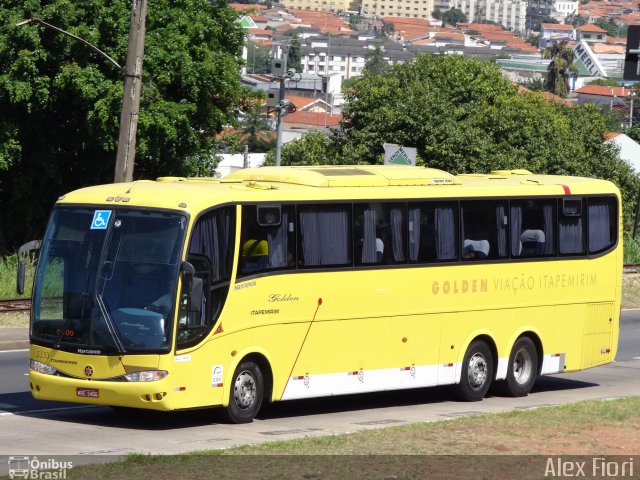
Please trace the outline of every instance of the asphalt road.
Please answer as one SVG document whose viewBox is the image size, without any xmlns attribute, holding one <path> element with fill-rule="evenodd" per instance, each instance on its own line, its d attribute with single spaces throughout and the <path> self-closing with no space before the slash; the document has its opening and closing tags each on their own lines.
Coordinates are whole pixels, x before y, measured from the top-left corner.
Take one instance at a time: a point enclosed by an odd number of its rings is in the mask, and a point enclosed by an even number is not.
<svg viewBox="0 0 640 480">
<path fill-rule="evenodd" d="M 27 388 L 27 351 L 0 352 L 0 475 L 8 473 L 6 458 L 11 455 L 77 455 L 75 463 L 105 461 L 127 453 L 168 454 L 198 450 L 227 448 L 234 445 L 298 438 L 303 436 L 336 434 L 413 422 L 440 420 L 481 413 L 537 408 L 541 406 L 565 404 L 588 399 L 601 399 L 640 394 L 640 311 L 623 312 L 618 356 L 613 364 L 575 373 L 541 377 L 529 396 L 521 398 L 489 397 L 480 402 L 469 403 L 453 401 L 449 388 L 434 388 L 286 402 L 266 406 L 252 424 L 242 425 L 220 424 L 214 410 L 165 413 L 146 412 L 126 413 L 105 407 L 34 401 Z"/>
</svg>

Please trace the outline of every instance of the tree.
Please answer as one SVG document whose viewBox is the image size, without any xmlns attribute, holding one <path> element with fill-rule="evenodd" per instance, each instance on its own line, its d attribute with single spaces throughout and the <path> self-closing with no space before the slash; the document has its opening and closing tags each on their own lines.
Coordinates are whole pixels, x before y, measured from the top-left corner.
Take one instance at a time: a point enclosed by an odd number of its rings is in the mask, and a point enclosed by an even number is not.
<svg viewBox="0 0 640 480">
<path fill-rule="evenodd" d="M 539 47 L 540 42 L 540 38 L 539 35 L 531 35 L 531 34 L 526 38 L 526 42 L 536 47 Z"/>
<path fill-rule="evenodd" d="M 395 24 L 391 22 L 383 22 L 383 32 L 384 36 L 389 37 L 391 37 L 395 32 Z"/>
<path fill-rule="evenodd" d="M 250 152 L 266 152 L 275 147 L 275 136 L 269 139 L 270 130 L 269 125 L 263 110 L 262 103 L 263 99 L 256 101 L 246 107 L 244 118 L 242 122 L 242 127 L 247 137 L 246 141 Z"/>
<path fill-rule="evenodd" d="M 488 62 L 451 55 L 424 55 L 416 57 L 414 62 L 390 66 L 381 75 L 365 75 L 356 79 L 346 96 L 343 110 L 344 120 L 339 129 L 327 136 L 322 150 L 317 139 L 309 147 L 306 138 L 283 147 L 283 158 L 293 158 L 297 163 L 318 162 L 330 164 L 382 164 L 384 156 L 383 143 L 393 143 L 417 148 L 418 159 L 428 166 L 455 173 L 488 172 L 492 170 L 525 168 L 537 173 L 545 173 L 593 176 L 612 180 L 621 188 L 625 202 L 625 222 L 629 227 L 640 182 L 627 164 L 620 159 L 614 147 L 603 142 L 609 127 L 597 107 L 586 105 L 569 108 L 563 104 L 547 101 L 541 93 L 521 91 L 502 75 L 498 67 Z M 295 155 L 289 156 L 289 149 L 295 149 Z M 307 156 L 307 150 L 313 150 L 313 156 Z"/>
<path fill-rule="evenodd" d="M 314 165 L 337 164 L 343 164 L 338 159 L 334 149 L 334 143 L 331 137 L 319 131 L 309 131 L 302 139 L 288 143 L 283 146 L 281 158 L 281 165 Z M 275 165 L 275 156 L 273 150 L 266 155 L 265 164 L 270 165 Z"/>
<path fill-rule="evenodd" d="M 466 23 L 468 20 L 466 15 L 461 10 L 456 8 L 452 8 L 442 14 L 442 19 L 444 23 L 455 26 L 459 23 Z"/>
<path fill-rule="evenodd" d="M 355 31 L 356 31 L 360 28 L 362 21 L 362 17 L 358 14 L 349 14 L 348 20 L 349 22 L 350 28 Z"/>
<path fill-rule="evenodd" d="M 365 64 L 363 72 L 366 74 L 375 75 L 382 74 L 387 66 L 388 66 L 388 62 L 384 59 L 384 53 L 382 47 L 377 43 L 374 49 L 367 57 L 367 60 Z"/>
<path fill-rule="evenodd" d="M 87 185 L 112 181 L 123 87 L 122 72 L 91 50 L 70 38 L 35 24 L 15 27 L 16 22 L 26 18 L 39 17 L 96 45 L 121 64 L 125 63 L 130 15 L 130 2 L 51 0 L 5 1 L 0 13 L 0 121 L 0 175 L 2 209 L 0 213 L 0 248 L 8 248 L 42 234 L 44 221 L 55 199 L 66 191 Z M 244 96 L 239 77 L 244 39 L 242 29 L 236 22 L 236 15 L 223 0 L 213 3 L 208 0 L 158 0 L 151 3 L 147 11 L 145 52 L 134 178 L 152 178 L 162 175 L 186 175 L 193 171 L 195 159 L 209 157 L 215 135 L 225 125 L 233 122 Z"/>
<path fill-rule="evenodd" d="M 607 19 L 599 18 L 594 24 L 602 28 L 606 31 L 608 36 L 613 37 L 621 37 L 626 38 L 628 30 L 628 25 L 624 24 L 619 24 L 612 18 Z"/>
<path fill-rule="evenodd" d="M 565 20 L 565 24 L 569 24 L 575 27 L 585 25 L 589 23 L 589 17 L 586 15 L 576 13 L 568 14 Z"/>
<path fill-rule="evenodd" d="M 291 36 L 292 38 L 287 51 L 287 69 L 292 68 L 296 70 L 296 72 L 302 72 L 301 55 L 301 47 L 299 37 L 299 29 L 292 29 L 284 34 Z"/>
<path fill-rule="evenodd" d="M 624 133 L 637 142 L 640 143 L 640 125 L 634 125 L 634 126 L 625 130 Z"/>
<path fill-rule="evenodd" d="M 566 97 L 570 91 L 569 80 L 571 72 L 576 72 L 577 68 L 573 65 L 574 57 L 574 52 L 566 41 L 557 42 L 553 40 L 543 52 L 543 58 L 547 58 L 552 59 L 547 70 L 547 77 L 545 85 L 545 89 L 554 94 L 562 97 Z"/>
<path fill-rule="evenodd" d="M 611 78 L 599 78 L 589 82 L 588 85 L 605 86 L 616 87 L 620 87 L 619 83 L 615 80 Z"/>
</svg>

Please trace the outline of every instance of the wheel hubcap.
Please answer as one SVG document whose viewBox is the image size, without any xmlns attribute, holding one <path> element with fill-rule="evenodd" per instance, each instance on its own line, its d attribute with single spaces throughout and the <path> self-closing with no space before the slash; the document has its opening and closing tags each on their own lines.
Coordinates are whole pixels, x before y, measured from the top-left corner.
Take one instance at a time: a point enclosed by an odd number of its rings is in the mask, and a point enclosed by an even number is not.
<svg viewBox="0 0 640 480">
<path fill-rule="evenodd" d="M 468 373 L 469 382 L 472 387 L 477 388 L 483 385 L 487 378 L 487 364 L 486 360 L 484 356 L 476 352 L 471 358 L 469 362 Z"/>
<path fill-rule="evenodd" d="M 248 408 L 255 402 L 256 396 L 256 382 L 252 375 L 248 372 L 244 371 L 237 376 L 234 387 L 234 398 L 237 405 L 241 408 Z"/>
<path fill-rule="evenodd" d="M 533 368 L 532 360 L 530 352 L 526 349 L 520 349 L 516 354 L 514 359 L 513 368 L 513 372 L 514 378 L 518 384 L 523 384 L 527 383 L 530 379 L 532 374 Z"/>
</svg>

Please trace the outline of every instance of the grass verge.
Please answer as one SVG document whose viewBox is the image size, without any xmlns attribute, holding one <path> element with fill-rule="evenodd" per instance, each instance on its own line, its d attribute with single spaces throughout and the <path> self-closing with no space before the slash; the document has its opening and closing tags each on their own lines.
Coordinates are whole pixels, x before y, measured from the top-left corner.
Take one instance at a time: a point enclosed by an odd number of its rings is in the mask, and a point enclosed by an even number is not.
<svg viewBox="0 0 640 480">
<path fill-rule="evenodd" d="M 546 407 L 535 410 L 481 415 L 450 420 L 360 431 L 346 435 L 312 437 L 182 455 L 162 456 L 134 454 L 119 462 L 74 467 L 66 476 L 70 479 L 101 479 L 128 478 L 162 480 L 180 478 L 253 479 L 348 478 L 369 480 L 379 478 L 463 478 L 465 472 L 475 478 L 544 478 L 549 468 L 548 459 L 559 455 L 570 457 L 593 455 L 607 455 L 613 461 L 634 461 L 633 456 L 640 454 L 640 396 L 625 399 L 589 401 L 558 407 Z"/>
</svg>

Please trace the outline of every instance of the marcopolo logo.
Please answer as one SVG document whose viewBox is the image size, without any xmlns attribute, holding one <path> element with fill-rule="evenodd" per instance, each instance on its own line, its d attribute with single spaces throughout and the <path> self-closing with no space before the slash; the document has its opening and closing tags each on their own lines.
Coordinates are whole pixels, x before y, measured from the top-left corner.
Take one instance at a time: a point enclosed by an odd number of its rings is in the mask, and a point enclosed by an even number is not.
<svg viewBox="0 0 640 480">
<path fill-rule="evenodd" d="M 9 472 L 9 478 L 14 479 L 39 479 L 58 480 L 67 478 L 67 470 L 73 469 L 73 462 L 69 461 L 60 461 L 53 458 L 41 459 L 37 457 L 19 456 L 11 456 L 8 458 Z"/>
</svg>

